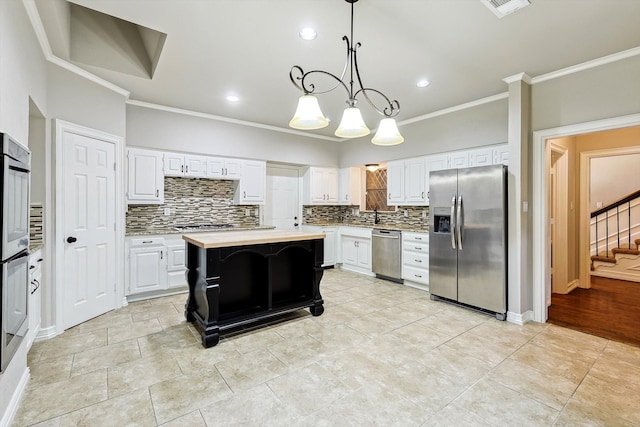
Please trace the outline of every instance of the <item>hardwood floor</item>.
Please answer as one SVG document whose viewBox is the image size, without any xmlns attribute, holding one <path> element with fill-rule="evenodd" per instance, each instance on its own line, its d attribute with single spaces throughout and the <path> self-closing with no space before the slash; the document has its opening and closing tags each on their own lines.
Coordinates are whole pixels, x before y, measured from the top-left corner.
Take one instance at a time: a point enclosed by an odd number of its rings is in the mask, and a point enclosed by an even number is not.
<svg viewBox="0 0 640 427">
<path fill-rule="evenodd" d="M 640 283 L 617 280 L 593 276 L 591 280 L 591 289 L 578 288 L 567 295 L 553 294 L 548 314 L 548 321 L 554 324 L 578 330 L 609 339 L 635 345 L 640 347 Z"/>
</svg>

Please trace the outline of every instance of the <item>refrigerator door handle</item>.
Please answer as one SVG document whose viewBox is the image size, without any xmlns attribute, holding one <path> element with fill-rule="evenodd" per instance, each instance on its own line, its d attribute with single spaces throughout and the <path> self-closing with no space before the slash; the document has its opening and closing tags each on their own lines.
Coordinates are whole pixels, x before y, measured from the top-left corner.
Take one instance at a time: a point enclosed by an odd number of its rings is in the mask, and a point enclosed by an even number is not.
<svg viewBox="0 0 640 427">
<path fill-rule="evenodd" d="M 456 198 L 455 194 L 452 198 L 451 204 L 451 208 L 450 221 L 453 223 L 451 224 L 450 225 L 451 239 L 451 243 L 452 249 L 456 249 L 455 223 L 456 213 Z"/>
<path fill-rule="evenodd" d="M 462 216 L 463 214 L 462 210 L 463 202 L 463 198 L 461 194 L 458 198 L 457 214 L 456 221 L 458 249 L 460 252 L 463 248 L 462 239 L 462 234 L 463 220 Z"/>
</svg>

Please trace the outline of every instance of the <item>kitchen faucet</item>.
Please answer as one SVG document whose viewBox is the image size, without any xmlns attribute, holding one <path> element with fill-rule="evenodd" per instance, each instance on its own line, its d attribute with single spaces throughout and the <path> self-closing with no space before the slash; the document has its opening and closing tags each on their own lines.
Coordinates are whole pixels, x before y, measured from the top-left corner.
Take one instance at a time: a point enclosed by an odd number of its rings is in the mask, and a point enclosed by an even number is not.
<svg viewBox="0 0 640 427">
<path fill-rule="evenodd" d="M 378 224 L 380 221 L 378 215 L 378 211 L 376 207 L 374 210 L 374 224 Z"/>
</svg>

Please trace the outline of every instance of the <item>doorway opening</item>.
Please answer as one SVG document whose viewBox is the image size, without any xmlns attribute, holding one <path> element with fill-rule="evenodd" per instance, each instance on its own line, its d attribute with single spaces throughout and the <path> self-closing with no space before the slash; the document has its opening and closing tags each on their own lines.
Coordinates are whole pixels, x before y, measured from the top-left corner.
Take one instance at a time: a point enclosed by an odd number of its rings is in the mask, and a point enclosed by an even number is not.
<svg viewBox="0 0 640 427">
<path fill-rule="evenodd" d="M 548 307 L 549 293 L 552 288 L 552 266 L 554 270 L 554 282 L 557 281 L 557 274 L 550 249 L 552 240 L 552 228 L 549 220 L 551 216 L 551 194 L 552 190 L 550 168 L 551 163 L 550 142 L 555 139 L 595 133 L 603 131 L 632 128 L 640 132 L 640 114 L 633 115 L 591 122 L 534 132 L 533 167 L 533 290 L 533 321 L 545 323 L 548 318 Z M 588 186 L 589 168 L 580 166 L 578 193 L 574 206 L 577 211 L 575 236 L 571 240 L 576 242 L 575 256 L 569 258 L 578 258 L 576 264 L 577 287 L 591 287 L 590 274 L 589 245 L 582 243 L 589 242 L 589 212 L 588 198 L 581 195 Z M 611 146 L 619 145 L 618 141 L 610 141 Z M 555 213 L 555 225 L 557 229 L 557 213 Z M 568 204 L 571 208 L 571 199 Z"/>
</svg>

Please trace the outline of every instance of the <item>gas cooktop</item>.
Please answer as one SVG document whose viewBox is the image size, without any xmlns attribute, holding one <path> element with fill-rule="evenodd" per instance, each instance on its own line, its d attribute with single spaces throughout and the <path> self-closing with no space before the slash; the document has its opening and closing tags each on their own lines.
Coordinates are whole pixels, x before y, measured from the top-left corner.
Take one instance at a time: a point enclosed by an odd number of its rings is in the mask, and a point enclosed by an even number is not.
<svg viewBox="0 0 640 427">
<path fill-rule="evenodd" d="M 195 225 L 182 225 L 174 227 L 177 231 L 207 231 L 221 229 L 226 229 L 235 227 L 231 224 L 199 224 Z"/>
</svg>

